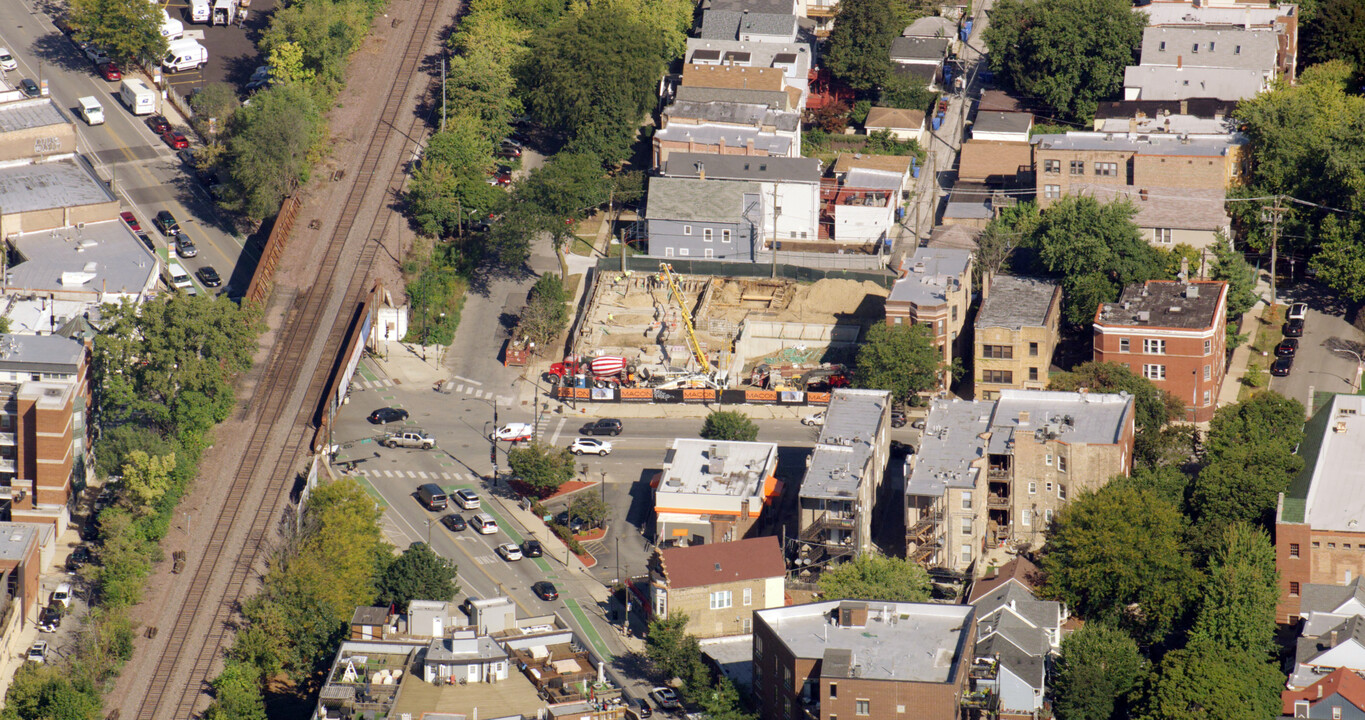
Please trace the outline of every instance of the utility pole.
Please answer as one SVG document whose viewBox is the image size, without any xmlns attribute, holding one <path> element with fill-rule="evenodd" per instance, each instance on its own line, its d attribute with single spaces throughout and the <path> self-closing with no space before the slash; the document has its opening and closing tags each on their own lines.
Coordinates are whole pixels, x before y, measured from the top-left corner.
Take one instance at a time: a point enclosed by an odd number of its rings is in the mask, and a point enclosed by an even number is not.
<svg viewBox="0 0 1365 720">
<path fill-rule="evenodd" d="M 440 126 L 440 130 L 444 133 L 446 125 L 447 93 L 446 95 L 446 58 L 444 52 L 441 61 L 442 98 L 442 113 Z"/>
<path fill-rule="evenodd" d="M 1271 257 L 1271 277 L 1270 281 L 1271 293 L 1270 303 L 1273 308 L 1277 301 L 1277 248 L 1280 217 L 1284 210 L 1282 203 L 1284 195 L 1276 194 L 1274 207 L 1267 210 L 1271 215 L 1272 232 Z"/>
<path fill-rule="evenodd" d="M 779 234 L 777 230 L 777 219 L 778 215 L 777 196 L 777 182 L 774 178 L 773 187 L 773 219 L 772 248 L 772 254 L 771 277 L 776 280 L 777 274 L 777 246 Z M 818 241 L 818 229 L 816 238 Z"/>
</svg>

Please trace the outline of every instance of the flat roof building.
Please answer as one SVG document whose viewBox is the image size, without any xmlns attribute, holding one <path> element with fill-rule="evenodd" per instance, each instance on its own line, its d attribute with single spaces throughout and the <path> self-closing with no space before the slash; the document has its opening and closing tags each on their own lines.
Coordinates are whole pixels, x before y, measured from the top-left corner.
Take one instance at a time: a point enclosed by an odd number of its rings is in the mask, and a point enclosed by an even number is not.
<svg viewBox="0 0 1365 720">
<path fill-rule="evenodd" d="M 7 269 L 4 294 L 13 297 L 39 297 L 62 301 L 80 302 L 92 306 L 129 300 L 140 303 L 155 291 L 160 274 L 160 260 L 118 219 L 18 234 L 7 239 L 18 260 Z"/>
<path fill-rule="evenodd" d="M 814 450 L 808 462 L 799 493 L 798 534 L 804 546 L 801 552 L 815 564 L 870 552 L 874 547 L 873 528 L 873 509 L 883 490 L 883 481 L 889 450 L 890 415 L 892 400 L 890 391 L 840 388 L 834 391 Z"/>
<path fill-rule="evenodd" d="M 75 126 L 72 120 L 51 96 L 0 103 L 0 163 L 35 160 L 43 157 L 71 155 L 77 151 Z"/>
<path fill-rule="evenodd" d="M 79 156 L 67 154 L 49 157 L 39 161 L 0 166 L 0 198 L 5 198 L 0 212 L 0 237 L 8 237 L 14 234 L 63 228 L 85 223 L 117 219 L 119 205 L 117 199 L 103 182 L 96 177 L 91 167 Z"/>
<path fill-rule="evenodd" d="M 885 302 L 885 321 L 887 325 L 922 324 L 928 327 L 933 344 L 938 348 L 946 368 L 955 358 L 966 354 L 963 347 L 966 340 L 962 330 L 966 323 L 971 300 L 971 281 L 975 254 L 970 250 L 936 247 L 921 247 L 903 260 L 901 272 Z M 940 387 L 946 387 L 951 375 L 945 370 L 940 377 Z"/>
<path fill-rule="evenodd" d="M 985 280 L 985 292 L 975 320 L 973 373 L 975 396 L 981 399 L 994 399 L 1006 388 L 1043 390 L 1047 386 L 1052 357 L 1059 340 L 1061 289 L 1058 283 L 1043 279 L 1009 275 L 996 275 Z"/>
<path fill-rule="evenodd" d="M 776 479 L 777 445 L 773 443 L 717 441 L 679 438 L 673 441 L 664 459 L 663 466 L 655 481 L 656 544 L 663 547 L 725 542 L 747 538 L 763 512 L 765 503 L 779 492 Z"/>
</svg>

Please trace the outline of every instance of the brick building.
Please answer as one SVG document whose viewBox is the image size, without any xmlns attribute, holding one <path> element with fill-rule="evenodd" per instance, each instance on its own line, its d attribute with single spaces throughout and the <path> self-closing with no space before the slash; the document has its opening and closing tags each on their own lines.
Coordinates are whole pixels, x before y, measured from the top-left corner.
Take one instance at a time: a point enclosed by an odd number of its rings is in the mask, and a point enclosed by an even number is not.
<svg viewBox="0 0 1365 720">
<path fill-rule="evenodd" d="M 777 445 L 773 443 L 716 441 L 679 438 L 673 441 L 663 461 L 662 470 L 654 480 L 656 544 L 663 547 L 696 545 L 729 542 L 750 536 L 769 502 L 780 494 L 776 477 Z"/>
<path fill-rule="evenodd" d="M 1227 283 L 1219 281 L 1153 281 L 1125 288 L 1118 302 L 1101 304 L 1096 313 L 1093 329 L 1094 361 L 1120 364 L 1170 392 L 1185 404 L 1185 421 L 1205 422 L 1211 419 L 1216 409 L 1217 398 L 1226 370 L 1225 328 Z"/>
<path fill-rule="evenodd" d="M 990 280 L 975 321 L 973 370 L 976 398 L 995 399 L 1004 388 L 1045 389 L 1048 382 L 1048 372 L 1059 335 L 1061 289 L 1058 283 L 1040 279 L 999 274 Z"/>
<path fill-rule="evenodd" d="M 975 611 L 971 606 L 860 600 L 833 600 L 755 612 L 753 640 L 753 686 L 762 720 L 790 720 L 868 717 L 886 720 L 957 720 L 965 698 L 976 633 Z"/>
<path fill-rule="evenodd" d="M 971 279 L 974 257 L 971 250 L 921 247 L 903 262 L 900 276 L 885 301 L 885 322 L 890 325 L 922 323 L 930 328 L 934 344 L 941 349 L 943 363 L 949 363 L 965 351 L 959 342 L 971 300 Z M 945 371 L 942 383 L 946 387 L 949 377 Z"/>
<path fill-rule="evenodd" d="M 1308 421 L 1298 453 L 1304 458 L 1304 466 L 1285 492 L 1280 495 L 1276 513 L 1275 532 L 1276 560 L 1280 578 L 1281 597 L 1276 618 L 1281 623 L 1295 622 L 1300 615 L 1301 599 L 1308 584 L 1349 585 L 1365 575 L 1365 526 L 1359 522 L 1365 515 L 1365 500 L 1358 491 L 1365 483 L 1365 396 L 1337 395 Z"/>
<path fill-rule="evenodd" d="M 700 638 L 747 634 L 752 631 L 752 615 L 754 611 L 783 606 L 785 602 L 785 561 L 778 537 L 766 536 L 729 542 L 658 550 L 651 562 L 651 602 L 654 615 L 662 617 L 678 611 L 688 616 L 687 632 Z"/>
</svg>

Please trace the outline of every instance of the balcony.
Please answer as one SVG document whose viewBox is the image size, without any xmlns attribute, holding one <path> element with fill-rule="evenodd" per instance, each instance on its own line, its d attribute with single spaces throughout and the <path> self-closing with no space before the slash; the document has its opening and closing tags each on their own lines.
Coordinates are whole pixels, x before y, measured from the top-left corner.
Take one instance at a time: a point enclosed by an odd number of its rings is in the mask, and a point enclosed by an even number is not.
<svg viewBox="0 0 1365 720">
<path fill-rule="evenodd" d="M 999 666 L 998 661 L 993 657 L 977 657 L 973 662 L 970 668 L 969 675 L 972 680 L 993 680 L 997 678 Z"/>
<path fill-rule="evenodd" d="M 987 496 L 987 503 L 989 508 L 1006 508 L 1010 507 L 1010 497 L 993 494 Z"/>
<path fill-rule="evenodd" d="M 813 18 L 831 17 L 836 13 L 838 2 L 807 2 L 806 11 L 808 17 Z"/>
<path fill-rule="evenodd" d="M 1008 468 L 990 467 L 988 470 L 988 478 L 995 479 L 1010 479 L 1010 471 Z"/>
<path fill-rule="evenodd" d="M 906 535 L 907 543 L 911 545 L 923 542 L 932 536 L 938 527 L 942 517 L 941 512 L 935 512 L 922 518 L 908 530 Z"/>
<path fill-rule="evenodd" d="M 962 697 L 961 706 L 967 709 L 975 709 L 989 711 L 994 711 L 998 703 L 998 696 L 990 690 L 982 689 L 967 693 Z"/>
<path fill-rule="evenodd" d="M 920 564 L 923 564 L 932 559 L 941 546 L 941 543 L 936 537 L 916 547 L 908 553 L 910 561 Z"/>
<path fill-rule="evenodd" d="M 11 431 L 0 431 L 0 447 L 17 447 L 17 437 L 15 433 Z"/>
</svg>

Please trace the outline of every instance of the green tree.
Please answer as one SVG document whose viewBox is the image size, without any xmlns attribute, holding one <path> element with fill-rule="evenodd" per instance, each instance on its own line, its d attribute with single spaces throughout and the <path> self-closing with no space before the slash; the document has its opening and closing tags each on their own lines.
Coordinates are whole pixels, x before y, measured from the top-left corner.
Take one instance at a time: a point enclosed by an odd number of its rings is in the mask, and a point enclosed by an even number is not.
<svg viewBox="0 0 1365 720">
<path fill-rule="evenodd" d="M 570 299 L 562 281 L 561 276 L 553 273 L 547 273 L 539 278 L 531 290 L 530 297 L 520 319 L 520 329 L 530 339 L 543 348 L 547 348 L 567 329 L 570 318 L 568 303 Z"/>
<path fill-rule="evenodd" d="M 829 599 L 860 599 L 905 602 L 920 602 L 926 600 L 930 593 L 930 582 L 927 572 L 919 565 L 905 559 L 874 554 L 863 554 L 850 561 L 826 569 L 819 577 L 818 586 L 822 596 Z"/>
<path fill-rule="evenodd" d="M 1257 300 L 1255 293 L 1255 270 L 1242 254 L 1226 246 L 1220 236 L 1220 241 L 1211 246 L 1215 259 L 1210 272 L 1210 278 L 1226 281 L 1229 286 L 1227 296 L 1227 315 L 1229 322 L 1229 331 L 1233 332 L 1232 323 L 1253 307 Z"/>
<path fill-rule="evenodd" d="M 299 85 L 279 85 L 254 93 L 250 105 L 241 108 L 233 115 L 225 160 L 227 169 L 226 192 L 233 205 L 250 218 L 258 220 L 277 212 L 283 198 L 308 179 L 311 167 L 326 139 L 326 128 L 319 108 L 309 91 Z"/>
<path fill-rule="evenodd" d="M 508 462 L 512 473 L 529 486 L 543 495 L 550 495 L 575 475 L 575 459 L 567 448 L 557 448 L 537 442 L 533 442 L 526 446 L 514 448 L 508 452 Z"/>
<path fill-rule="evenodd" d="M 71 0 L 69 21 L 76 30 L 74 35 L 77 40 L 91 44 L 102 49 L 122 65 L 145 60 L 158 64 L 167 52 L 167 41 L 161 34 L 162 15 L 160 6 L 140 0 Z"/>
<path fill-rule="evenodd" d="M 196 128 L 205 135 L 215 139 L 228 128 L 233 114 L 240 106 L 234 86 L 224 82 L 208 83 L 200 90 L 189 97 L 189 102 L 194 112 Z"/>
<path fill-rule="evenodd" d="M 1005 268 L 1013 252 L 1031 236 L 1039 221 L 1039 208 L 1034 202 L 1024 202 L 1003 208 L 998 216 L 991 220 L 979 236 L 976 267 L 980 277 L 993 276 Z"/>
<path fill-rule="evenodd" d="M 1111 393 L 1126 392 L 1134 397 L 1134 416 L 1137 435 L 1135 442 L 1135 459 L 1142 465 L 1155 465 L 1163 454 L 1165 445 L 1161 431 L 1167 424 L 1181 417 L 1185 405 L 1172 394 L 1117 363 L 1086 362 L 1075 367 L 1072 371 L 1058 374 L 1049 379 L 1049 389 L 1074 392 L 1084 388 L 1090 392 Z"/>
<path fill-rule="evenodd" d="M 1245 650 L 1231 650 L 1215 642 L 1195 639 L 1186 648 L 1166 653 L 1147 699 L 1144 720 L 1221 720 L 1227 718 L 1272 718 L 1280 715 L 1280 695 L 1285 677 L 1268 658 Z"/>
<path fill-rule="evenodd" d="M 878 323 L 872 326 L 863 345 L 858 350 L 854 383 L 859 388 L 891 390 L 894 400 L 903 401 L 916 394 L 937 387 L 941 373 L 945 368 L 938 350 L 933 344 L 929 329 L 922 324 L 888 325 Z"/>
<path fill-rule="evenodd" d="M 651 619 L 646 635 L 646 656 L 664 678 L 676 678 L 683 681 L 684 698 L 689 697 L 689 690 L 710 687 L 709 674 L 702 660 L 698 639 L 685 631 L 690 618 L 685 614 L 674 612 L 665 617 L 657 616 Z"/>
<path fill-rule="evenodd" d="M 1209 562 L 1208 576 L 1203 586 L 1200 608 L 1190 635 L 1191 641 L 1203 639 L 1215 642 L 1233 650 L 1244 650 L 1254 655 L 1269 657 L 1275 650 L 1276 607 L 1280 596 L 1273 544 L 1265 530 L 1239 522 L 1227 526 L 1222 533 L 1221 540 Z"/>
<path fill-rule="evenodd" d="M 1306 24 L 1302 46 L 1304 59 L 1316 63 L 1322 63 L 1334 60 L 1345 61 L 1359 72 L 1365 68 L 1365 0 L 1323 0 L 1314 17 Z"/>
<path fill-rule="evenodd" d="M 739 411 L 728 411 L 716 410 L 708 414 L 700 434 L 701 438 L 711 440 L 752 442 L 757 439 L 758 427 L 748 416 Z"/>
<path fill-rule="evenodd" d="M 839 3 L 836 8 L 834 28 L 830 32 L 829 47 L 824 56 L 823 64 L 840 80 L 856 91 L 867 92 L 882 86 L 891 72 L 890 46 L 907 23 L 908 15 L 902 6 L 890 0 L 851 0 Z"/>
<path fill-rule="evenodd" d="M 0 718 L 7 720 L 97 720 L 102 717 L 102 702 L 99 692 L 88 684 L 72 677 L 57 665 L 27 663 L 19 666 L 5 697 L 5 706 Z"/>
<path fill-rule="evenodd" d="M 165 456 L 151 456 L 140 450 L 133 450 L 128 455 L 122 469 L 125 497 L 135 512 L 144 513 L 153 512 L 153 506 L 166 492 L 172 486 L 172 476 L 176 463 L 176 458 L 173 453 Z"/>
<path fill-rule="evenodd" d="M 1172 630 L 1197 587 L 1198 575 L 1182 542 L 1186 521 L 1175 506 L 1148 490 L 1136 488 L 1127 483 L 1117 483 L 1073 500 L 1058 515 L 1041 564 L 1047 575 L 1045 591 L 1050 596 L 1067 602 L 1073 611 L 1085 617 L 1110 623 L 1129 631 L 1144 642 L 1158 642 Z"/>
<path fill-rule="evenodd" d="M 757 715 L 744 711 L 739 693 L 733 682 L 728 677 L 721 677 L 715 685 L 699 691 L 693 691 L 691 699 L 709 720 L 755 720 Z"/>
<path fill-rule="evenodd" d="M 102 431 L 96 443 L 94 455 L 96 463 L 96 471 L 101 478 L 119 474 L 130 453 L 137 449 L 148 455 L 159 456 L 175 453 L 174 443 L 166 439 L 154 428 L 131 424 L 124 424 L 108 428 Z"/>
<path fill-rule="evenodd" d="M 376 5 L 359 0 L 313 0 L 288 4 L 276 9 L 271 16 L 270 26 L 262 33 L 260 47 L 265 57 L 273 57 L 277 48 L 291 43 L 304 52 L 296 70 L 290 67 L 289 72 L 296 73 L 298 78 L 312 77 L 312 84 L 322 93 L 329 94 L 342 86 L 349 56 L 359 48 L 368 33 Z M 252 100 L 252 107 L 257 104 L 258 93 Z"/>
<path fill-rule="evenodd" d="M 913 109 L 928 112 L 938 96 L 910 75 L 903 73 L 889 72 L 881 84 L 878 102 L 879 106 L 903 109 Z"/>
<path fill-rule="evenodd" d="M 205 720 L 267 720 L 259 668 L 231 659 L 212 683 L 214 694 L 214 700 L 203 716 Z"/>
<path fill-rule="evenodd" d="M 303 48 L 296 42 L 282 40 L 273 44 L 268 61 L 273 84 L 309 84 L 315 79 L 315 71 L 305 66 L 305 54 Z"/>
<path fill-rule="evenodd" d="M 598 494 L 586 493 L 579 493 L 570 504 L 568 511 L 570 517 L 580 519 L 591 527 L 600 527 L 604 526 L 611 513 L 610 505 Z"/>
<path fill-rule="evenodd" d="M 1194 484 L 1192 505 L 1200 524 L 1213 528 L 1226 523 L 1245 522 L 1267 526 L 1273 513 L 1278 496 L 1303 466 L 1303 459 L 1293 451 L 1303 438 L 1304 407 L 1299 402 L 1272 392 L 1261 392 L 1244 402 L 1219 408 L 1211 422 L 1205 443 L 1205 463 Z"/>
<path fill-rule="evenodd" d="M 540 215 L 540 226 L 548 230 L 561 263 L 561 274 L 566 277 L 568 272 L 563 253 L 564 242 L 572 239 L 576 222 L 607 201 L 611 184 L 598 157 L 586 153 L 562 152 L 554 157 L 543 166 L 532 171 L 514 190 L 512 202 Z"/>
<path fill-rule="evenodd" d="M 1058 114 L 1074 121 L 1089 121 L 1099 101 L 1113 96 L 1121 86 L 1125 67 L 1134 63 L 1146 21 L 1146 14 L 1134 13 L 1127 0 L 1002 0 L 991 8 L 991 22 L 984 32 L 991 67 L 1020 92 L 1038 98 Z"/>
<path fill-rule="evenodd" d="M 1088 623 L 1063 639 L 1052 680 L 1053 704 L 1059 720 L 1106 720 L 1129 717 L 1129 704 L 1140 689 L 1148 670 L 1146 662 L 1133 639 L 1124 632 L 1099 623 Z"/>
<path fill-rule="evenodd" d="M 553 28 L 532 38 L 523 64 L 518 71 L 519 86 L 525 106 L 542 122 L 566 135 L 570 152 L 591 154 L 607 164 L 615 164 L 628 156 L 637 128 L 655 101 L 655 87 L 663 73 L 666 50 L 662 31 L 617 13 L 610 4 L 594 4 L 581 14 L 564 16 Z"/>
<path fill-rule="evenodd" d="M 414 542 L 390 563 L 378 580 L 376 603 L 382 606 L 390 606 L 405 610 L 412 600 L 451 600 L 461 589 L 456 583 L 457 567 L 453 562 L 435 553 L 426 543 Z"/>
</svg>

